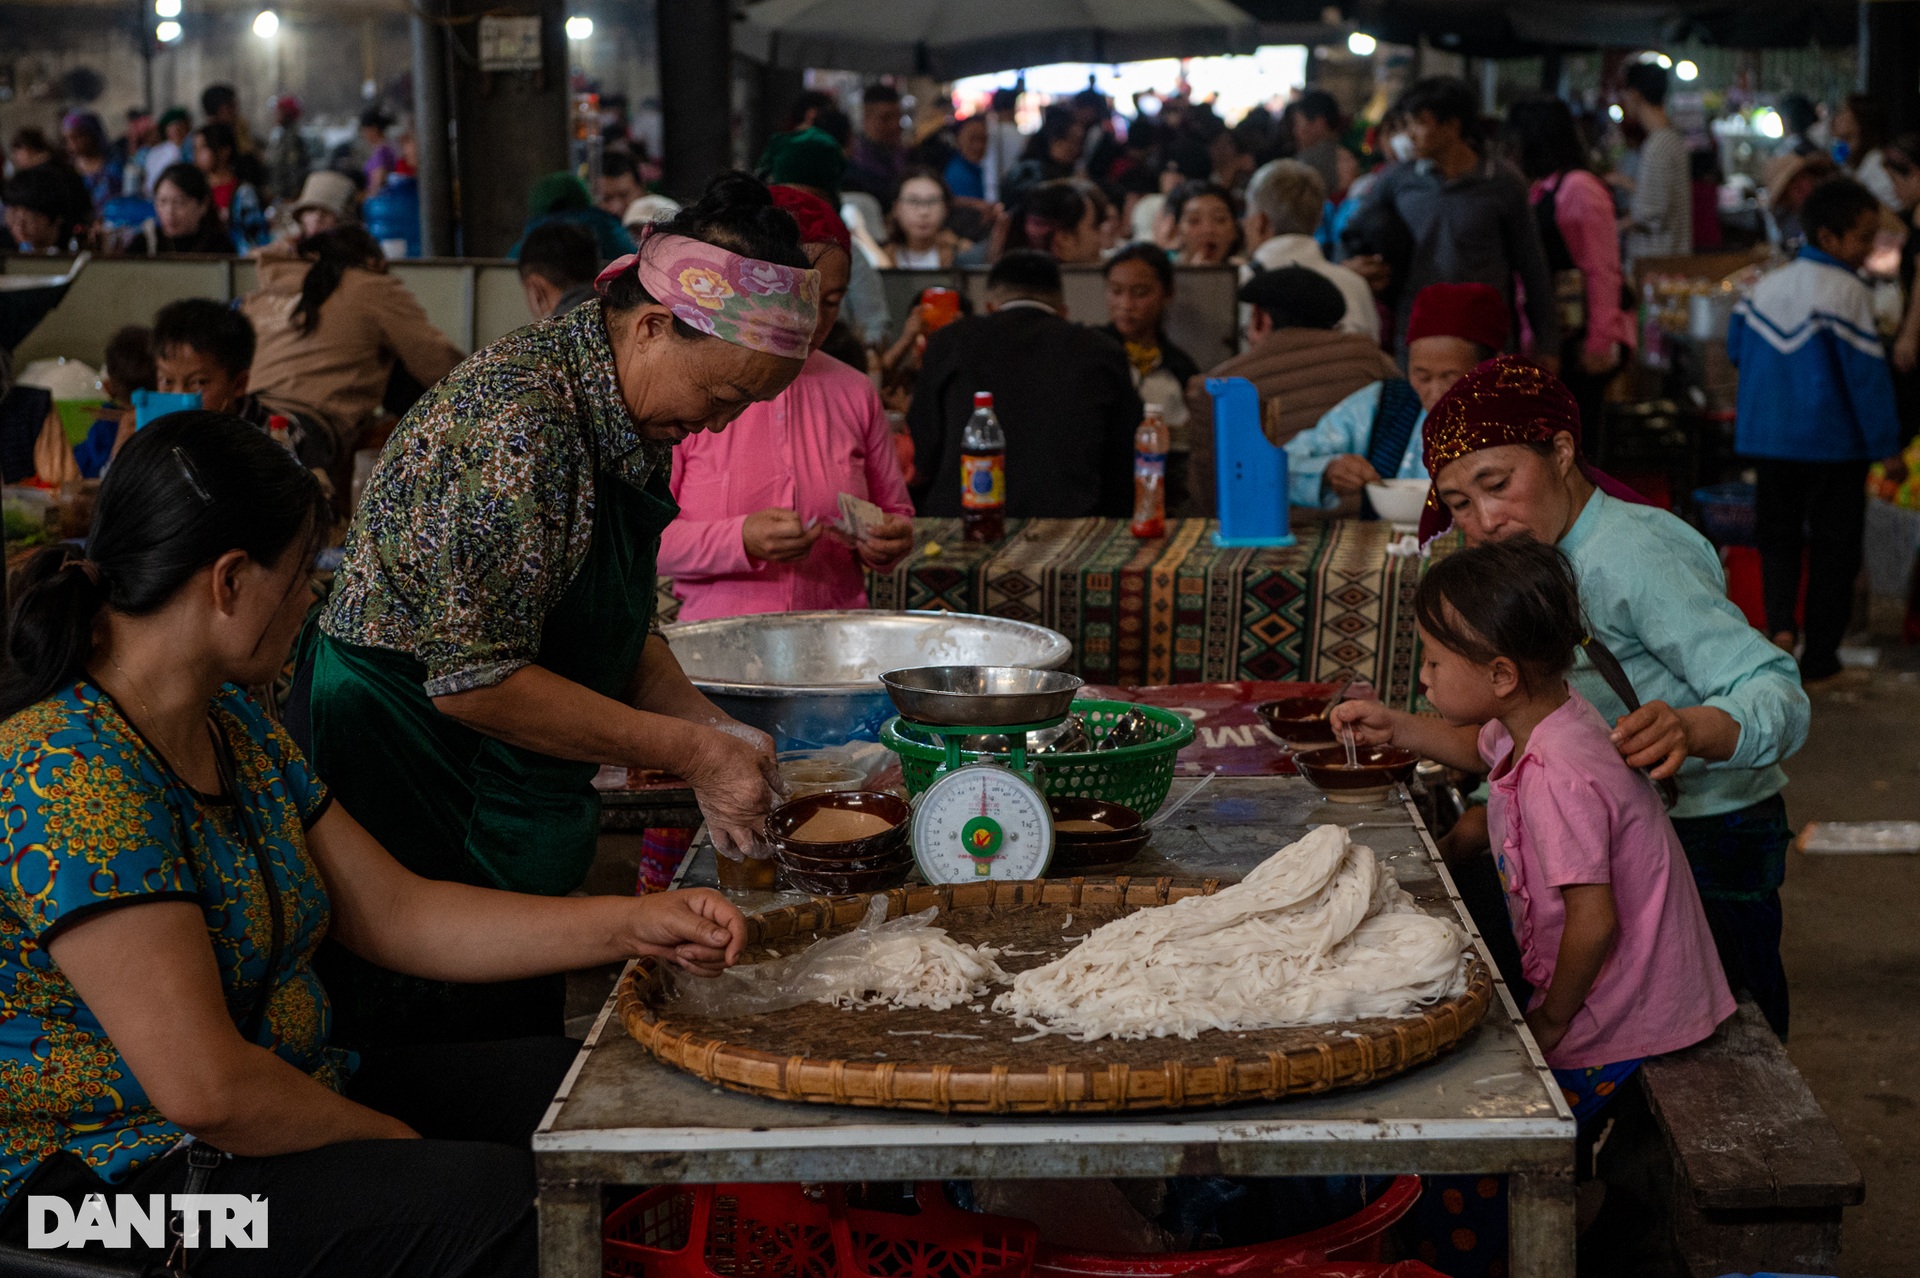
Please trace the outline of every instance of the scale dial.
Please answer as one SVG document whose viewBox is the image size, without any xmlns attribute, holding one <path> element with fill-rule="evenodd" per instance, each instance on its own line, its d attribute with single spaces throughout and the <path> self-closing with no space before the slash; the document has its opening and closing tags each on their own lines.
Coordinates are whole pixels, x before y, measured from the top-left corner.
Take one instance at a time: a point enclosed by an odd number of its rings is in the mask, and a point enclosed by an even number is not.
<svg viewBox="0 0 1920 1278">
<path fill-rule="evenodd" d="M 978 761 L 939 776 L 917 800 L 910 834 L 919 871 L 928 883 L 962 883 L 993 879 L 1013 881 L 1042 877 L 1050 860 L 1055 832 L 1046 800 L 1028 781 L 1000 764 Z"/>
</svg>

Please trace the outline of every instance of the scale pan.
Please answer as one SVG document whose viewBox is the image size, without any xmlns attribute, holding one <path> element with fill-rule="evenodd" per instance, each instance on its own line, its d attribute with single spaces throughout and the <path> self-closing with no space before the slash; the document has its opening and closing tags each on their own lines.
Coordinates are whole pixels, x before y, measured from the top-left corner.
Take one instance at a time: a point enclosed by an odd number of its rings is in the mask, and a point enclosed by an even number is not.
<svg viewBox="0 0 1920 1278">
<path fill-rule="evenodd" d="M 1058 671 L 1005 666 L 974 666 L 955 665 L 908 668 L 881 674 L 881 680 L 900 715 L 910 721 L 944 727 L 1007 727 L 1055 722 L 1066 715 L 1083 681 L 1077 676 Z"/>
</svg>

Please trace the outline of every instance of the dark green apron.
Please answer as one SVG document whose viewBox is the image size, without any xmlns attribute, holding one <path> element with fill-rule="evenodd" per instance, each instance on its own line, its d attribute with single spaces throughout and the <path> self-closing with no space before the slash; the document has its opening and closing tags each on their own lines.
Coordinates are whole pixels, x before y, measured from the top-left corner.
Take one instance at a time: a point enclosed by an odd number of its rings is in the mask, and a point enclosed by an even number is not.
<svg viewBox="0 0 1920 1278">
<path fill-rule="evenodd" d="M 596 851 L 600 805 L 591 783 L 599 765 L 554 758 L 492 739 L 440 713 L 424 691 L 425 669 L 411 654 L 341 643 L 315 628 L 310 635 L 312 762 L 343 806 L 400 862 L 425 877 L 546 895 L 561 895 L 580 887 Z M 640 660 L 653 615 L 658 537 L 677 512 L 663 471 L 642 491 L 610 475 L 597 477 L 590 549 L 573 583 L 543 625 L 537 664 L 608 697 L 623 699 Z M 328 941 L 315 962 L 334 1006 L 334 1040 L 353 1047 L 402 1042 L 460 1042 L 562 1032 L 564 976 L 477 985 L 430 981 L 386 971 Z"/>
</svg>

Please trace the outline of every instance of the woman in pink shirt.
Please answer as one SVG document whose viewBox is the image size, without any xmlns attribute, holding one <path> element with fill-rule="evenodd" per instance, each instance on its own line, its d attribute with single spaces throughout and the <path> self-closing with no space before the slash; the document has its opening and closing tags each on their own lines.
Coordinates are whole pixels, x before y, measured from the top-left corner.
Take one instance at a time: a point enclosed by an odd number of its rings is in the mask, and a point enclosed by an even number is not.
<svg viewBox="0 0 1920 1278">
<path fill-rule="evenodd" d="M 1622 268 L 1614 201 L 1605 184 L 1588 167 L 1587 151 L 1567 104 L 1558 98 L 1535 98 L 1513 104 L 1507 122 L 1509 149 L 1531 184 L 1529 197 L 1556 286 L 1568 283 L 1567 291 L 1556 290 L 1560 302 L 1563 358 L 1559 373 L 1579 404 L 1588 454 L 1598 456 L 1604 386 L 1616 375 L 1636 343 L 1634 315 L 1622 306 Z M 1578 272 L 1576 288 L 1566 272 Z"/>
<path fill-rule="evenodd" d="M 774 201 L 799 221 L 805 252 L 822 277 L 820 315 L 811 352 L 800 376 L 775 399 L 750 406 L 724 431 L 692 435 L 675 448 L 670 483 L 681 513 L 662 534 L 658 565 L 682 602 L 678 619 L 693 620 L 772 612 L 866 607 L 863 566 L 886 571 L 912 550 L 912 506 L 895 454 L 885 409 L 867 377 L 820 351 L 846 291 L 851 262 L 849 232 L 826 201 L 793 187 L 773 186 Z M 886 519 L 856 542 L 828 525 L 840 520 L 839 495 L 843 492 L 870 501 L 886 512 Z"/>
<path fill-rule="evenodd" d="M 1600 714 L 1564 681 L 1587 632 L 1571 567 L 1557 547 L 1520 539 L 1460 550 L 1433 565 L 1415 595 L 1427 696 L 1446 722 L 1387 709 L 1378 702 L 1348 702 L 1336 708 L 1333 722 L 1365 744 L 1392 743 L 1464 770 L 1490 769 L 1489 831 L 1526 977 L 1535 989 L 1526 1018 L 1577 1119 L 1588 1123 L 1644 1058 L 1682 1049 L 1707 1037 L 1735 1009 L 1681 845 L 1652 783 L 1624 763 Z"/>
</svg>

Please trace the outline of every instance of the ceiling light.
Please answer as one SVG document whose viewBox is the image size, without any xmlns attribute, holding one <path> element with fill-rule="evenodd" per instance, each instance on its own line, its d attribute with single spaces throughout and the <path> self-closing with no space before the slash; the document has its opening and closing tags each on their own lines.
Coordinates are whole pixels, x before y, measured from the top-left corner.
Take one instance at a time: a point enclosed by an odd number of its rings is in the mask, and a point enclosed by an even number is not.
<svg viewBox="0 0 1920 1278">
<path fill-rule="evenodd" d="M 1690 60 L 1681 60 L 1675 65 L 1674 70 L 1677 78 L 1684 82 L 1690 82 L 1696 80 L 1699 74 L 1699 69 L 1696 63 Z"/>
<path fill-rule="evenodd" d="M 1362 57 L 1371 56 L 1377 48 L 1377 41 L 1369 34 L 1357 31 L 1350 34 L 1347 41 L 1348 50 L 1354 55 Z"/>
<path fill-rule="evenodd" d="M 270 39 L 274 37 L 279 29 L 280 21 L 276 13 L 271 10 L 262 10 L 255 18 L 252 25 L 252 31 L 258 37 L 264 39 Z"/>
<path fill-rule="evenodd" d="M 169 20 L 160 22 L 155 29 L 155 34 L 158 40 L 163 43 L 171 43 L 180 39 L 183 33 L 180 23 Z"/>
<path fill-rule="evenodd" d="M 1758 133 L 1770 139 L 1781 139 L 1784 135 L 1784 123 L 1781 116 L 1770 108 L 1759 112 L 1755 122 Z"/>
<path fill-rule="evenodd" d="M 1620 104 L 1616 103 L 1608 106 L 1608 115 L 1611 120 L 1617 123 L 1624 121 L 1624 111 Z"/>
<path fill-rule="evenodd" d="M 594 30 L 594 21 L 588 16 L 574 16 L 567 19 L 565 23 L 565 33 L 570 40 L 577 41 L 584 41 L 592 37 Z"/>
<path fill-rule="evenodd" d="M 156 15 L 162 18 L 177 18 L 182 10 L 182 0 L 155 0 L 154 8 Z"/>
</svg>

